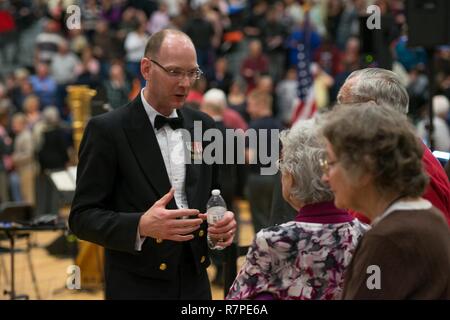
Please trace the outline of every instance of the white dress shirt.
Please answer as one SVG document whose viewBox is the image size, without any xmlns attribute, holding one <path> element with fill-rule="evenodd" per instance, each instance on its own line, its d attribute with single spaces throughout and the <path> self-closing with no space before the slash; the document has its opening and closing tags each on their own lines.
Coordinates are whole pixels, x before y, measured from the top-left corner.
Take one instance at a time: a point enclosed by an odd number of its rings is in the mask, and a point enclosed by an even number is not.
<svg viewBox="0 0 450 320">
<path fill-rule="evenodd" d="M 142 89 L 140 95 L 144 108 L 155 131 L 155 133 L 161 152 L 167 172 L 171 185 L 175 188 L 175 192 L 174 196 L 176 204 L 178 208 L 188 208 L 188 204 L 185 189 L 185 177 L 186 171 L 184 159 L 185 159 L 185 148 L 182 134 L 180 130 L 173 130 L 168 124 L 157 130 L 154 127 L 155 119 L 157 115 L 164 116 L 158 112 L 146 101 L 143 93 L 145 89 Z M 140 236 L 139 231 L 137 232 L 136 250 L 140 251 L 145 238 Z M 173 111 L 169 118 L 174 118 L 178 117 L 176 110 Z"/>
</svg>

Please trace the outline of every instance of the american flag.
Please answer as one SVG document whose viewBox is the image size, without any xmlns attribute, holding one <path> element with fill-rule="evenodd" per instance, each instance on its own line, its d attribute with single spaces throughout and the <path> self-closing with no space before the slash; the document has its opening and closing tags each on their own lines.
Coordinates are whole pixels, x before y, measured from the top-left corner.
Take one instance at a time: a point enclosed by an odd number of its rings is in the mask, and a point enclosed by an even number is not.
<svg viewBox="0 0 450 320">
<path fill-rule="evenodd" d="M 317 110 L 313 86 L 313 78 L 311 73 L 310 40 L 310 35 L 309 12 L 305 12 L 305 20 L 303 32 L 303 41 L 299 41 L 298 47 L 298 63 L 297 67 L 298 75 L 297 73 L 298 83 L 297 92 L 298 100 L 296 100 L 291 120 L 291 125 L 300 120 L 304 119 L 308 119 L 314 116 L 314 115 Z"/>
</svg>

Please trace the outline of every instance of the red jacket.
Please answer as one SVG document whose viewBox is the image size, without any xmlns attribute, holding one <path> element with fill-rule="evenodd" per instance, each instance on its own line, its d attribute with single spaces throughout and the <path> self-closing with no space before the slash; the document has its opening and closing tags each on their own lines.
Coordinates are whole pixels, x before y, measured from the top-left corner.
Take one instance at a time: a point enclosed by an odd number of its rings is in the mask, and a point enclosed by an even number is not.
<svg viewBox="0 0 450 320">
<path fill-rule="evenodd" d="M 443 213 L 450 227 L 450 182 L 442 166 L 427 147 L 424 145 L 424 152 L 422 162 L 425 169 L 430 178 L 429 184 L 422 197 L 428 200 Z M 357 212 L 351 211 L 351 214 L 363 222 L 370 223 L 370 220 L 362 214 Z"/>
</svg>

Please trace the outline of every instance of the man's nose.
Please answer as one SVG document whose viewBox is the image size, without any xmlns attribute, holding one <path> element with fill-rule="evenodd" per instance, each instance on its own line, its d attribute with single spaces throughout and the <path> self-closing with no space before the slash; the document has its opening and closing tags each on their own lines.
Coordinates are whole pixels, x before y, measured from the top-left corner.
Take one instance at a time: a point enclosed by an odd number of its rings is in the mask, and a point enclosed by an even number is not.
<svg viewBox="0 0 450 320">
<path fill-rule="evenodd" d="M 188 87 L 192 86 L 195 81 L 191 81 L 191 80 L 187 74 L 184 74 L 182 78 L 179 82 L 180 86 L 187 87 Z"/>
</svg>

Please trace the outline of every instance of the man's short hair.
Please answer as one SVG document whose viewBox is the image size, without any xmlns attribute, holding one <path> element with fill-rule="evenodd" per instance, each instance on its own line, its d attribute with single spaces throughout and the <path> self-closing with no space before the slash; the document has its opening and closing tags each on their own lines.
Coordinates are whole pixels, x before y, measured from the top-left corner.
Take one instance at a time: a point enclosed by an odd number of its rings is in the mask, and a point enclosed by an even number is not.
<svg viewBox="0 0 450 320">
<path fill-rule="evenodd" d="M 409 97 L 407 92 L 399 77 L 393 72 L 385 69 L 377 68 L 365 68 L 367 69 L 356 70 L 349 75 L 338 95 L 338 102 L 347 104 L 362 103 L 370 101 L 374 101 L 379 105 L 383 105 L 391 107 L 401 113 L 406 114 L 408 113 L 409 105 Z M 340 101 L 344 95 L 347 97 L 346 101 Z"/>
<path fill-rule="evenodd" d="M 145 52 L 145 57 L 150 57 L 154 58 L 158 57 L 159 52 L 163 42 L 166 37 L 170 34 L 176 34 L 184 36 L 190 40 L 192 41 L 188 35 L 181 31 L 176 29 L 164 29 L 162 30 L 157 32 L 152 35 L 149 39 L 146 45 Z"/>
<path fill-rule="evenodd" d="M 445 118 L 449 111 L 450 107 L 449 101 L 446 96 L 442 95 L 437 95 L 433 97 L 433 110 L 435 115 L 438 116 L 443 117 Z"/>
<path fill-rule="evenodd" d="M 221 90 L 216 88 L 211 88 L 213 89 L 210 89 L 204 94 L 203 99 L 203 104 L 207 105 L 215 111 L 218 112 L 223 112 L 227 105 L 227 101 L 225 93 Z"/>
</svg>

